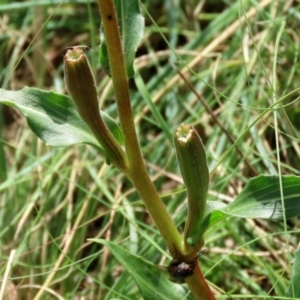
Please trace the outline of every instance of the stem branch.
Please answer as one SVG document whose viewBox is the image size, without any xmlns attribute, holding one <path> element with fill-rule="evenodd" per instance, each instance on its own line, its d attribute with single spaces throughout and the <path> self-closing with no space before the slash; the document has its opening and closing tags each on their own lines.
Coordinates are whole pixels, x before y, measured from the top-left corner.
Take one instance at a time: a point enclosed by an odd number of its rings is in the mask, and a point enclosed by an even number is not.
<svg viewBox="0 0 300 300">
<path fill-rule="evenodd" d="M 132 111 L 131 109 L 129 88 L 124 59 L 116 12 L 115 11 L 113 0 L 98 0 L 98 3 L 107 45 L 107 50 L 109 59 L 111 74 L 113 82 L 121 129 L 124 136 L 124 144 L 129 164 L 129 168 L 124 172 L 132 182 L 144 202 L 147 209 L 163 238 L 173 257 L 177 253 L 183 251 L 183 240 L 166 209 L 149 177 L 141 154 L 139 145 L 135 130 Z"/>
</svg>

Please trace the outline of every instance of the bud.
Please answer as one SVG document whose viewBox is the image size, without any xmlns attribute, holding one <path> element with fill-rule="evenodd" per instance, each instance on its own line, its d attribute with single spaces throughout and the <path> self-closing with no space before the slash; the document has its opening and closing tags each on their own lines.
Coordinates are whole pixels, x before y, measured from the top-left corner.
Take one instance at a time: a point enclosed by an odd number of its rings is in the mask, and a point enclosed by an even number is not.
<svg viewBox="0 0 300 300">
<path fill-rule="evenodd" d="M 189 238 L 194 236 L 202 231 L 202 221 L 205 213 L 209 179 L 209 172 L 206 160 L 205 148 L 200 137 L 194 128 L 189 125 L 183 124 L 177 128 L 174 135 L 174 140 L 176 152 L 184 183 L 186 184 L 188 203 L 188 216 L 184 232 L 184 240 L 189 242 Z M 202 237 L 198 235 L 198 240 L 193 239 L 193 244 L 199 243 L 203 244 Z"/>
<path fill-rule="evenodd" d="M 109 130 L 103 120 L 100 114 L 95 81 L 88 59 L 83 50 L 79 47 L 75 47 L 68 50 L 65 55 L 64 60 L 65 84 L 66 82 L 67 89 L 75 104 L 77 110 L 82 119 L 89 127 L 106 153 L 107 159 L 120 169 L 125 170 L 127 169 L 127 159 L 124 151 Z"/>
</svg>

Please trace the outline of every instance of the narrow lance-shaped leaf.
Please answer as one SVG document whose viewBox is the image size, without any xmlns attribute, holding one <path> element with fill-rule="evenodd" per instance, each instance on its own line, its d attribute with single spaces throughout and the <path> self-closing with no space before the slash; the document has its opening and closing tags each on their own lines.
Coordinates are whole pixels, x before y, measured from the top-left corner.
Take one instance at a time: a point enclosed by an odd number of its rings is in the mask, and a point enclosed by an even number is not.
<svg viewBox="0 0 300 300">
<path fill-rule="evenodd" d="M 285 212 L 283 209 L 280 188 L 279 176 L 265 175 L 260 175 L 260 176 L 250 179 L 242 191 L 233 202 L 228 205 L 223 211 L 225 213 L 232 216 L 236 216 L 246 218 L 280 219 L 282 219 L 284 212 L 287 219 L 295 216 L 300 215 L 300 176 L 281 176 L 282 183 L 283 197 Z"/>
<path fill-rule="evenodd" d="M 134 71 L 133 64 L 137 48 L 143 36 L 144 26 L 144 19 L 140 12 L 139 5 L 139 1 L 135 0 L 129 0 L 125 1 L 121 0 L 114 0 L 116 11 L 117 13 L 119 26 L 123 49 L 126 68 L 128 78 L 134 77 Z M 101 44 L 99 50 L 100 63 L 108 75 L 110 76 L 110 69 L 108 56 L 106 42 L 102 26 L 100 30 L 100 34 Z"/>
<path fill-rule="evenodd" d="M 205 148 L 200 137 L 196 131 L 192 126 L 184 124 L 178 127 L 174 135 L 174 142 L 178 160 L 184 182 L 186 186 L 188 199 L 188 216 L 184 232 L 185 241 L 186 240 L 198 233 L 202 230 L 202 221 L 205 213 L 206 203 L 209 181 L 209 172 L 206 160 Z M 197 234 L 197 239 L 192 241 L 194 243 L 200 242 L 202 237 Z"/>
<path fill-rule="evenodd" d="M 108 247 L 114 256 L 126 269 L 133 277 L 137 285 L 144 300 L 171 300 L 180 300 L 184 299 L 189 300 L 193 299 L 190 293 L 189 293 L 180 285 L 173 283 L 168 279 L 166 269 L 162 266 L 158 267 L 146 261 L 142 258 L 134 255 L 125 250 L 121 247 L 114 243 L 106 240 L 96 239 L 90 239 L 93 241 L 104 245 Z"/>
<path fill-rule="evenodd" d="M 300 298 L 300 284 L 299 286 L 300 278 L 300 242 L 295 253 L 295 259 L 292 272 L 291 281 L 288 289 L 286 295 L 286 297 L 290 297 L 294 299 L 296 298 Z"/>
<path fill-rule="evenodd" d="M 67 96 L 50 91 L 46 91 L 35 88 L 30 88 L 26 87 L 18 91 L 11 91 L 0 89 L 0 103 L 6 104 L 19 110 L 26 118 L 29 126 L 34 133 L 48 145 L 57 147 L 83 143 L 91 145 L 101 150 L 101 146 L 91 131 L 78 114 L 71 98 Z M 101 116 L 109 129 L 120 142 L 122 142 L 122 134 L 117 123 L 105 113 L 101 111 Z"/>
<path fill-rule="evenodd" d="M 300 215 L 300 177 L 291 175 L 282 176 L 282 181 L 283 199 L 281 197 L 279 176 L 275 175 L 260 175 L 260 176 L 250 179 L 242 191 L 233 202 L 228 205 L 219 202 L 211 201 L 207 204 L 206 213 L 204 220 L 205 227 L 208 228 L 219 222 L 229 216 L 234 216 L 244 218 L 278 219 L 283 219 L 283 213 L 287 219 Z M 195 239 L 203 233 L 200 232 L 194 236 Z M 285 210 L 283 210 L 282 199 L 284 202 L 284 206 Z"/>
</svg>

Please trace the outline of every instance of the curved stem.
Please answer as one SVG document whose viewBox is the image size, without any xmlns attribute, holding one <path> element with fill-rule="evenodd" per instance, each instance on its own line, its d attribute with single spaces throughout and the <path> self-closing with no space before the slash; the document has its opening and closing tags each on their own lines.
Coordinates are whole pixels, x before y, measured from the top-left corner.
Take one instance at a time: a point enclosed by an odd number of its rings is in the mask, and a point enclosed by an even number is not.
<svg viewBox="0 0 300 300">
<path fill-rule="evenodd" d="M 130 101 L 130 96 L 127 76 L 125 66 L 122 45 L 118 25 L 117 17 L 114 6 L 113 0 L 98 0 L 98 3 L 107 45 L 111 74 L 113 82 L 121 129 L 124 136 L 124 143 L 129 165 L 128 169 L 124 172 L 132 182 L 145 204 L 152 218 L 163 238 L 173 256 L 178 252 L 183 251 L 183 240 L 167 211 L 149 177 L 141 154 L 139 145 L 135 130 Z"/>
<path fill-rule="evenodd" d="M 109 59 L 111 74 L 113 82 L 121 129 L 123 133 L 126 153 L 128 159 L 129 165 L 128 169 L 124 171 L 125 175 L 130 179 L 143 200 L 146 207 L 173 257 L 187 258 L 192 255 L 195 256 L 195 248 L 183 242 L 183 238 L 178 231 L 159 196 L 148 174 L 143 160 L 135 130 L 130 101 L 130 96 L 127 76 L 125 66 L 122 47 L 117 18 L 114 6 L 113 0 L 98 0 L 99 7 L 104 31 L 106 39 L 107 49 Z M 193 275 L 187 278 L 186 281 L 197 300 L 216 300 L 204 278 L 198 264 L 197 264 Z"/>
</svg>

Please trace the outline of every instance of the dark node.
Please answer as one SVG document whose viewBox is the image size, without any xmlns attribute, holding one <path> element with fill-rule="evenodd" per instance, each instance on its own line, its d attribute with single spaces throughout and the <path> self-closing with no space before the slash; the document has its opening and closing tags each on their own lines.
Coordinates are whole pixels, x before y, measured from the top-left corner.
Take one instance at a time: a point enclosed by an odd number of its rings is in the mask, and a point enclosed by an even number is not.
<svg viewBox="0 0 300 300">
<path fill-rule="evenodd" d="M 108 15 L 107 18 L 108 20 L 112 20 L 112 16 L 110 15 Z"/>
<path fill-rule="evenodd" d="M 175 258 L 174 257 L 167 268 L 167 270 L 170 276 L 169 279 L 174 282 L 180 283 L 184 283 L 185 279 L 186 278 L 193 275 L 197 262 L 198 258 L 205 252 L 208 250 L 204 249 L 199 252 L 195 258 L 188 262 L 179 261 Z M 176 247 L 175 250 L 176 252 Z"/>
<path fill-rule="evenodd" d="M 173 281 L 181 283 L 185 281 L 183 280 L 188 277 L 193 275 L 196 265 L 198 256 L 191 261 L 189 262 L 179 262 L 174 259 L 172 260 L 167 268 L 168 272 L 170 275 L 170 279 Z"/>
</svg>

